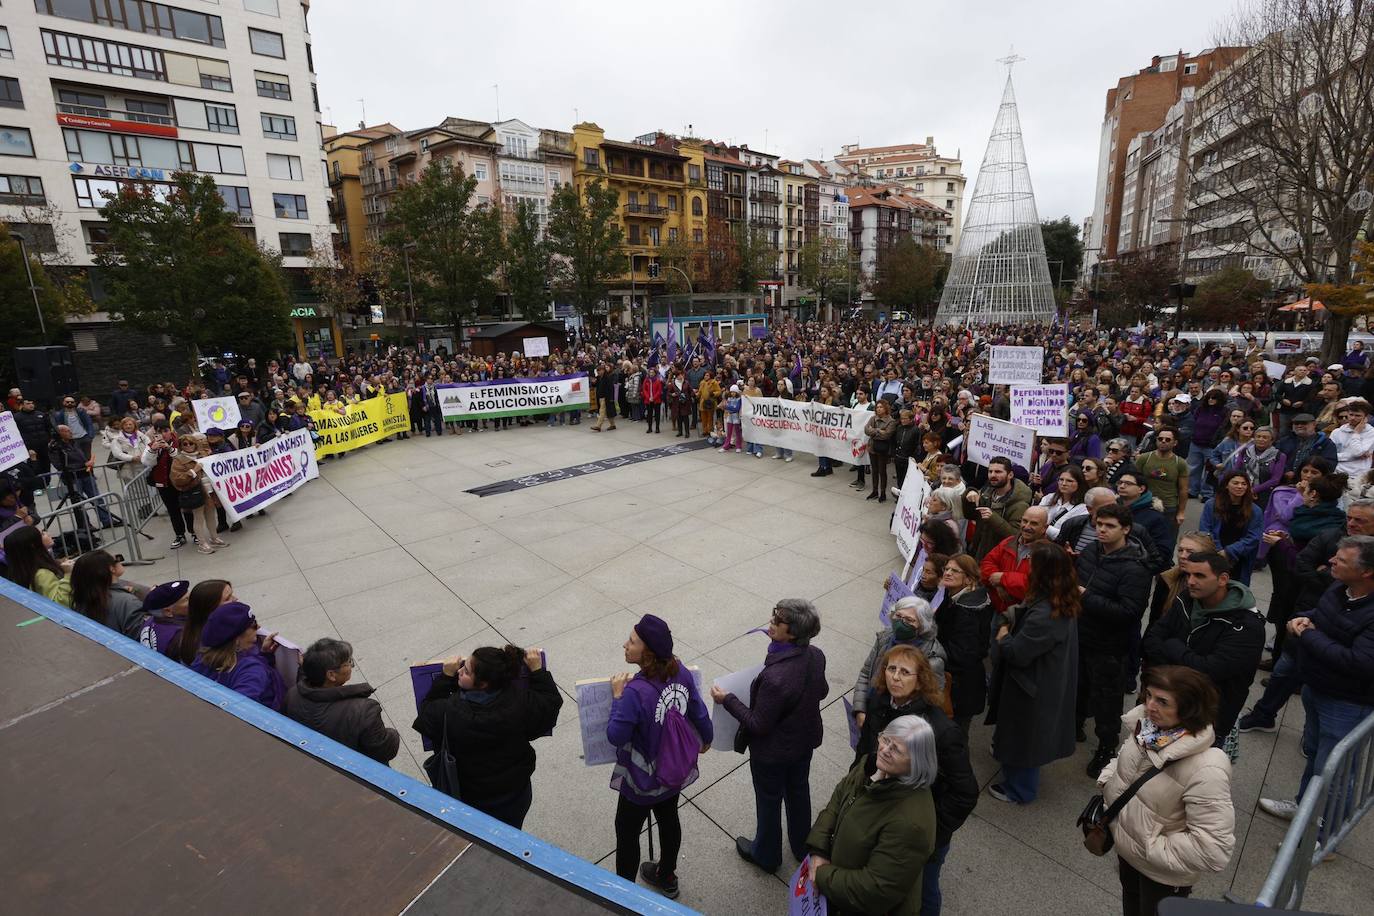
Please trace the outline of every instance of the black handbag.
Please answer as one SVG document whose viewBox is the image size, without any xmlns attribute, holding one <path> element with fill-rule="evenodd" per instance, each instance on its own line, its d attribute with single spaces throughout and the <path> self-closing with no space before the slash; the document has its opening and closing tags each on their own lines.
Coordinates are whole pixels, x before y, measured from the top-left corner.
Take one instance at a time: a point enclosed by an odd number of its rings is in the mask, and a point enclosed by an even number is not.
<svg viewBox="0 0 1374 916">
<path fill-rule="evenodd" d="M 181 509 L 186 510 L 193 510 L 201 508 L 205 503 L 205 493 L 198 481 L 193 488 L 188 490 L 178 491 L 178 504 Z"/>
<path fill-rule="evenodd" d="M 796 699 L 779 718 L 780 721 L 793 713 L 804 699 L 811 675 L 810 651 L 809 646 L 804 649 L 803 658 L 806 670 L 801 691 Z M 747 752 L 750 739 L 748 731 L 744 724 L 741 722 L 734 738 L 733 749 L 736 753 L 743 754 Z"/>
<path fill-rule="evenodd" d="M 1133 782 L 1110 806 L 1105 805 L 1104 796 L 1100 793 L 1093 796 L 1080 814 L 1076 822 L 1083 832 L 1085 849 L 1097 856 L 1103 856 L 1113 848 L 1114 840 L 1108 826 L 1145 783 L 1161 772 L 1163 768 L 1151 767 Z M 1168 766 L 1170 762 L 1165 762 L 1164 767 Z"/>
<path fill-rule="evenodd" d="M 424 761 L 423 766 L 433 788 L 455 799 L 460 799 L 460 789 L 456 761 L 449 744 L 447 736 L 447 717 L 445 716 L 443 733 L 434 753 Z"/>
</svg>

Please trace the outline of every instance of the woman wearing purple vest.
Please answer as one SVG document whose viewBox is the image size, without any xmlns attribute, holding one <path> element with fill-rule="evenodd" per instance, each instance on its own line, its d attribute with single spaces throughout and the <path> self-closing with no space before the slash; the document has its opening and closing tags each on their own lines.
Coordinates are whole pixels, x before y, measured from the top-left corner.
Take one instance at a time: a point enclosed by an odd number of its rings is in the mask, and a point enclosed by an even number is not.
<svg viewBox="0 0 1374 916">
<path fill-rule="evenodd" d="M 142 644 L 172 659 L 180 661 L 179 653 L 183 631 L 186 624 L 189 603 L 190 583 L 184 579 L 158 585 L 153 588 L 144 599 L 142 609 L 146 615 L 138 637 Z"/>
<path fill-rule="evenodd" d="M 709 749 L 713 734 L 711 719 L 691 673 L 673 656 L 673 638 L 667 623 L 655 615 L 645 614 L 633 629 L 624 646 L 625 662 L 639 665 L 639 672 L 618 674 L 611 678 L 612 704 L 606 738 L 618 751 L 610 786 L 620 793 L 615 819 L 617 875 L 633 882 L 637 873 L 649 884 L 671 899 L 680 894 L 675 870 L 682 839 L 678 810 L 679 792 L 698 777 L 694 764 L 683 779 L 663 772 L 680 764 L 693 749 L 683 749 L 669 720 L 674 712 L 687 720 L 696 732 L 703 752 Z M 639 863 L 639 835 L 651 810 L 659 822 L 662 853 L 658 862 Z"/>
</svg>

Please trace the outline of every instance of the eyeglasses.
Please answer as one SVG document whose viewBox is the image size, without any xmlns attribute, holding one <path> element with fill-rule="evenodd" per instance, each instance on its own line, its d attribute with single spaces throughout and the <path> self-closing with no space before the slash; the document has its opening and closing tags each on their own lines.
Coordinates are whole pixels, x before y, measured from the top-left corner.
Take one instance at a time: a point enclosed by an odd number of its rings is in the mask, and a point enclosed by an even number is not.
<svg viewBox="0 0 1374 916">
<path fill-rule="evenodd" d="M 911 677 L 915 675 L 915 671 L 913 670 L 896 665 L 887 665 L 884 670 L 888 675 L 899 675 L 903 677 Z"/>
<path fill-rule="evenodd" d="M 1106 450 L 1109 452 L 1118 452 L 1122 451 L 1122 448 L 1117 446 L 1111 446 Z"/>
</svg>

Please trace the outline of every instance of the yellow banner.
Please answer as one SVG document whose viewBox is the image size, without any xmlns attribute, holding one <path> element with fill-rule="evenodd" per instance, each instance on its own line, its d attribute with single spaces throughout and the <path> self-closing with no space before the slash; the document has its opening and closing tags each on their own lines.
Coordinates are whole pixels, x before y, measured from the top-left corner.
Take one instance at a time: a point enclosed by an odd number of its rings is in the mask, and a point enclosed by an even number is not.
<svg viewBox="0 0 1374 916">
<path fill-rule="evenodd" d="M 328 409 L 309 411 L 319 437 L 316 441 L 316 458 L 349 451 L 381 440 L 397 433 L 409 431 L 410 425 L 407 394 L 397 393 L 373 398 L 356 404 L 348 405 L 344 414 Z"/>
</svg>

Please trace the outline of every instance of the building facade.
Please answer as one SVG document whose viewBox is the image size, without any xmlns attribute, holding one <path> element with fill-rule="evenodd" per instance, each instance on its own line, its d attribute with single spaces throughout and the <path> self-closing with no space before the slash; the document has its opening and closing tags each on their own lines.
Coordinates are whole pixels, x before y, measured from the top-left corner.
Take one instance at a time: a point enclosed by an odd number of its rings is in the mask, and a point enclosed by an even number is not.
<svg viewBox="0 0 1374 916">
<path fill-rule="evenodd" d="M 364 262 L 364 248 L 367 240 L 362 185 L 364 150 L 373 141 L 402 133 L 400 129 L 387 123 L 373 127 L 360 126 L 357 130 L 339 134 L 332 126 L 324 125 L 324 144 L 331 197 L 330 214 L 340 255 L 359 268 Z"/>
<path fill-rule="evenodd" d="M 331 232 L 323 138 L 308 24 L 309 4 L 262 0 L 210 5 L 184 1 L 179 5 L 121 0 L 37 0 L 6 5 L 0 15 L 0 79 L 5 89 L 0 117 L 0 216 L 53 266 L 87 268 L 98 305 L 102 295 L 94 255 L 106 237 L 98 208 L 126 182 L 166 187 L 178 170 L 212 177 L 242 230 L 267 248 L 282 252 L 298 314 L 311 308 L 336 343 L 331 316 L 322 315 L 306 276 L 314 246 Z"/>
<path fill-rule="evenodd" d="M 922 198 L 950 215 L 949 232 L 944 245 L 952 250 L 957 246 L 964 213 L 964 197 L 967 180 L 963 170 L 960 151 L 953 158 L 938 153 L 934 136 L 927 136 L 925 142 L 869 147 L 852 144 L 844 144 L 833 162 L 850 168 L 854 178 L 865 178 L 880 186 L 899 186 L 914 192 Z"/>
<path fill-rule="evenodd" d="M 879 188 L 858 187 L 849 189 L 847 204 L 850 220 L 850 246 L 858 275 L 855 279 L 855 300 L 871 301 L 873 297 L 867 288 L 875 276 L 880 251 L 907 235 L 923 246 L 942 252 L 948 251 L 947 239 L 952 231 L 952 215 L 899 184 Z"/>
</svg>

